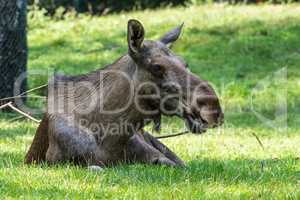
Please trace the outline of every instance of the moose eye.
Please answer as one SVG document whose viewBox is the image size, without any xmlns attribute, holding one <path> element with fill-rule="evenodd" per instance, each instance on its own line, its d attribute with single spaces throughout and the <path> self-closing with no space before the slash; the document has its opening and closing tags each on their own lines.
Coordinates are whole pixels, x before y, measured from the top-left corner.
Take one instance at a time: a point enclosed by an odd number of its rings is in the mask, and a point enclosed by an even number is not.
<svg viewBox="0 0 300 200">
<path fill-rule="evenodd" d="M 150 69 L 151 73 L 156 76 L 162 77 L 164 74 L 165 70 L 163 66 L 158 64 L 155 64 L 151 66 Z"/>
</svg>

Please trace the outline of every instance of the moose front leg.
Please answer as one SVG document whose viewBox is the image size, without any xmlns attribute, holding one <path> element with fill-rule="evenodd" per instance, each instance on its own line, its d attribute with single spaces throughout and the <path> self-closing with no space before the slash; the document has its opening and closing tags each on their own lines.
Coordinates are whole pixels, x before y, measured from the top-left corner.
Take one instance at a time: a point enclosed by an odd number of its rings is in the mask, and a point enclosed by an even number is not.
<svg viewBox="0 0 300 200">
<path fill-rule="evenodd" d="M 74 125 L 70 125 L 67 121 L 62 118 L 56 118 L 49 121 L 49 126 L 53 128 L 48 131 L 49 137 L 49 147 L 46 154 L 46 158 L 47 162 L 51 164 L 55 164 L 61 162 L 69 161 L 73 161 L 79 164 L 86 165 L 94 165 L 103 166 L 104 161 L 105 157 L 103 153 L 99 148 L 96 140 L 93 135 L 79 127 Z"/>
<path fill-rule="evenodd" d="M 144 134 L 138 133 L 132 136 L 128 142 L 127 149 L 128 158 L 127 159 L 132 162 L 138 162 L 154 164 L 162 164 L 170 166 L 184 166 L 184 162 L 180 159 L 171 151 L 163 144 L 161 143 L 155 138 L 148 133 L 146 131 Z"/>
<path fill-rule="evenodd" d="M 173 152 L 165 145 L 162 143 L 156 138 L 149 133 L 144 131 L 143 134 L 144 137 L 147 142 L 157 149 L 169 159 L 176 163 L 176 165 L 183 166 L 185 166 L 185 163 Z"/>
</svg>

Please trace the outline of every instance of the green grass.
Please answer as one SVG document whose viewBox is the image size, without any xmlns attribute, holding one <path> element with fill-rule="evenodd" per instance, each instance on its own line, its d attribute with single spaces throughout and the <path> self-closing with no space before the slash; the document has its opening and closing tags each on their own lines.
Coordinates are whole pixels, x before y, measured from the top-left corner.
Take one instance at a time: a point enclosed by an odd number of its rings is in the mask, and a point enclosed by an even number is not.
<svg viewBox="0 0 300 200">
<path fill-rule="evenodd" d="M 29 69 L 45 71 L 45 76 L 29 76 L 29 84 L 30 88 L 46 83 L 48 74 L 54 70 L 70 74 L 80 74 L 96 69 L 115 60 L 127 51 L 126 42 L 126 23 L 129 18 L 136 18 L 143 22 L 146 29 L 147 38 L 156 39 L 169 29 L 185 21 L 185 27 L 182 37 L 174 47 L 174 51 L 185 58 L 194 73 L 211 82 L 219 93 L 226 116 L 225 124 L 221 129 L 211 130 L 200 136 L 189 135 L 163 141 L 187 162 L 187 169 L 181 169 L 139 165 L 121 166 L 106 169 L 102 172 L 95 173 L 72 165 L 62 165 L 54 167 L 44 166 L 25 166 L 22 162 L 34 134 L 37 125 L 27 121 L 9 122 L 16 115 L 1 114 L 0 123 L 0 199 L 96 199 L 100 198 L 127 199 L 300 199 L 300 99 L 300 6 L 294 4 L 275 6 L 268 5 L 254 6 L 232 6 L 216 5 L 127 13 L 102 17 L 81 16 L 77 18 L 69 16 L 64 20 L 53 20 L 41 16 L 41 12 L 29 13 Z M 274 121 L 278 128 L 269 127 L 254 115 L 253 108 L 269 119 L 274 119 L 278 107 L 276 99 L 277 94 L 284 94 L 288 110 L 286 129 L 280 118 Z M 164 119 L 163 134 L 177 131 L 183 125 L 178 119 Z M 287 69 L 287 79 L 281 82 L 274 78 L 276 73 L 284 67 Z M 252 132 L 257 133 L 264 146 L 262 150 Z M 263 81 L 267 83 L 264 88 L 255 86 Z M 35 101 L 29 103 L 44 105 Z"/>
</svg>

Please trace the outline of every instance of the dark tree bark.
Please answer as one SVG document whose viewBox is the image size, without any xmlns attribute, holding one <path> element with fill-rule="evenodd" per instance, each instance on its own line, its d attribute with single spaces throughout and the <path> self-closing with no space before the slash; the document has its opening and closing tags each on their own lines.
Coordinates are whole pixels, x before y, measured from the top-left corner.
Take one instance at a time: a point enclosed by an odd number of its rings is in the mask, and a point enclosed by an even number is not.
<svg viewBox="0 0 300 200">
<path fill-rule="evenodd" d="M 0 0 L 0 99 L 13 96 L 18 94 L 15 94 L 14 89 L 20 87 L 19 94 L 25 91 L 26 89 L 26 78 L 21 82 L 16 82 L 22 73 L 26 72 L 27 56 L 27 47 L 26 26 L 27 22 L 26 17 L 26 10 L 27 0 Z M 8 101 L 0 101 L 0 105 Z"/>
</svg>

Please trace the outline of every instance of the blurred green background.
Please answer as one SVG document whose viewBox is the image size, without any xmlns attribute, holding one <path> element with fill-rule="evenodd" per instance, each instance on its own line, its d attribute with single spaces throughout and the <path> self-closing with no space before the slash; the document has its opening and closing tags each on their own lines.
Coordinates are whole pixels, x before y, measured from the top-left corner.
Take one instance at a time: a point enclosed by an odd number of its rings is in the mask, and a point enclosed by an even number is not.
<svg viewBox="0 0 300 200">
<path fill-rule="evenodd" d="M 83 168 L 67 164 L 56 166 L 23 166 L 23 158 L 32 140 L 37 124 L 23 119 L 15 121 L 16 113 L 1 114 L 0 123 L 0 197 L 11 199 L 28 198 L 47 199 L 67 198 L 78 199 L 236 199 L 300 199 L 300 148 L 300 98 L 300 5 L 296 4 L 273 5 L 269 4 L 248 5 L 210 4 L 200 5 L 188 1 L 185 6 L 161 7 L 139 11 L 103 13 L 99 16 L 88 13 L 78 13 L 71 9 L 67 13 L 63 6 L 51 14 L 35 5 L 29 8 L 28 16 L 29 72 L 37 70 L 44 72 L 44 76 L 31 74 L 28 79 L 30 88 L 47 83 L 48 75 L 55 71 L 67 74 L 82 74 L 111 63 L 127 52 L 126 29 L 128 19 L 134 18 L 139 20 L 144 24 L 147 39 L 156 39 L 173 27 L 185 22 L 183 34 L 174 46 L 173 51 L 184 58 L 188 63 L 192 72 L 212 83 L 220 98 L 225 114 L 225 124 L 219 129 L 214 129 L 201 136 L 189 135 L 163 140 L 166 144 L 187 162 L 187 169 L 178 169 L 140 165 L 111 167 L 99 173 L 90 172 Z M 162 134 L 174 133 L 182 129 L 183 123 L 178 118 L 164 118 Z M 45 102 L 41 100 L 33 100 L 29 98 L 29 105 L 44 107 Z M 264 146 L 263 150 L 252 133 L 257 134 Z M 46 91 L 39 91 L 36 95 L 45 95 Z"/>
<path fill-rule="evenodd" d="M 151 9 L 165 7 L 183 6 L 187 7 L 193 5 L 198 5 L 210 3 L 217 3 L 242 4 L 267 3 L 282 4 L 295 2 L 299 2 L 299 0 L 121 0 L 123 1 L 117 0 L 29 0 L 29 5 L 35 5 L 41 9 L 45 9 L 49 15 L 53 15 L 58 8 L 62 8 L 66 11 L 74 10 L 79 13 L 85 13 L 87 12 L 91 14 L 104 15 L 110 13 L 115 13 L 123 11 L 137 10 L 146 9 Z"/>
</svg>

